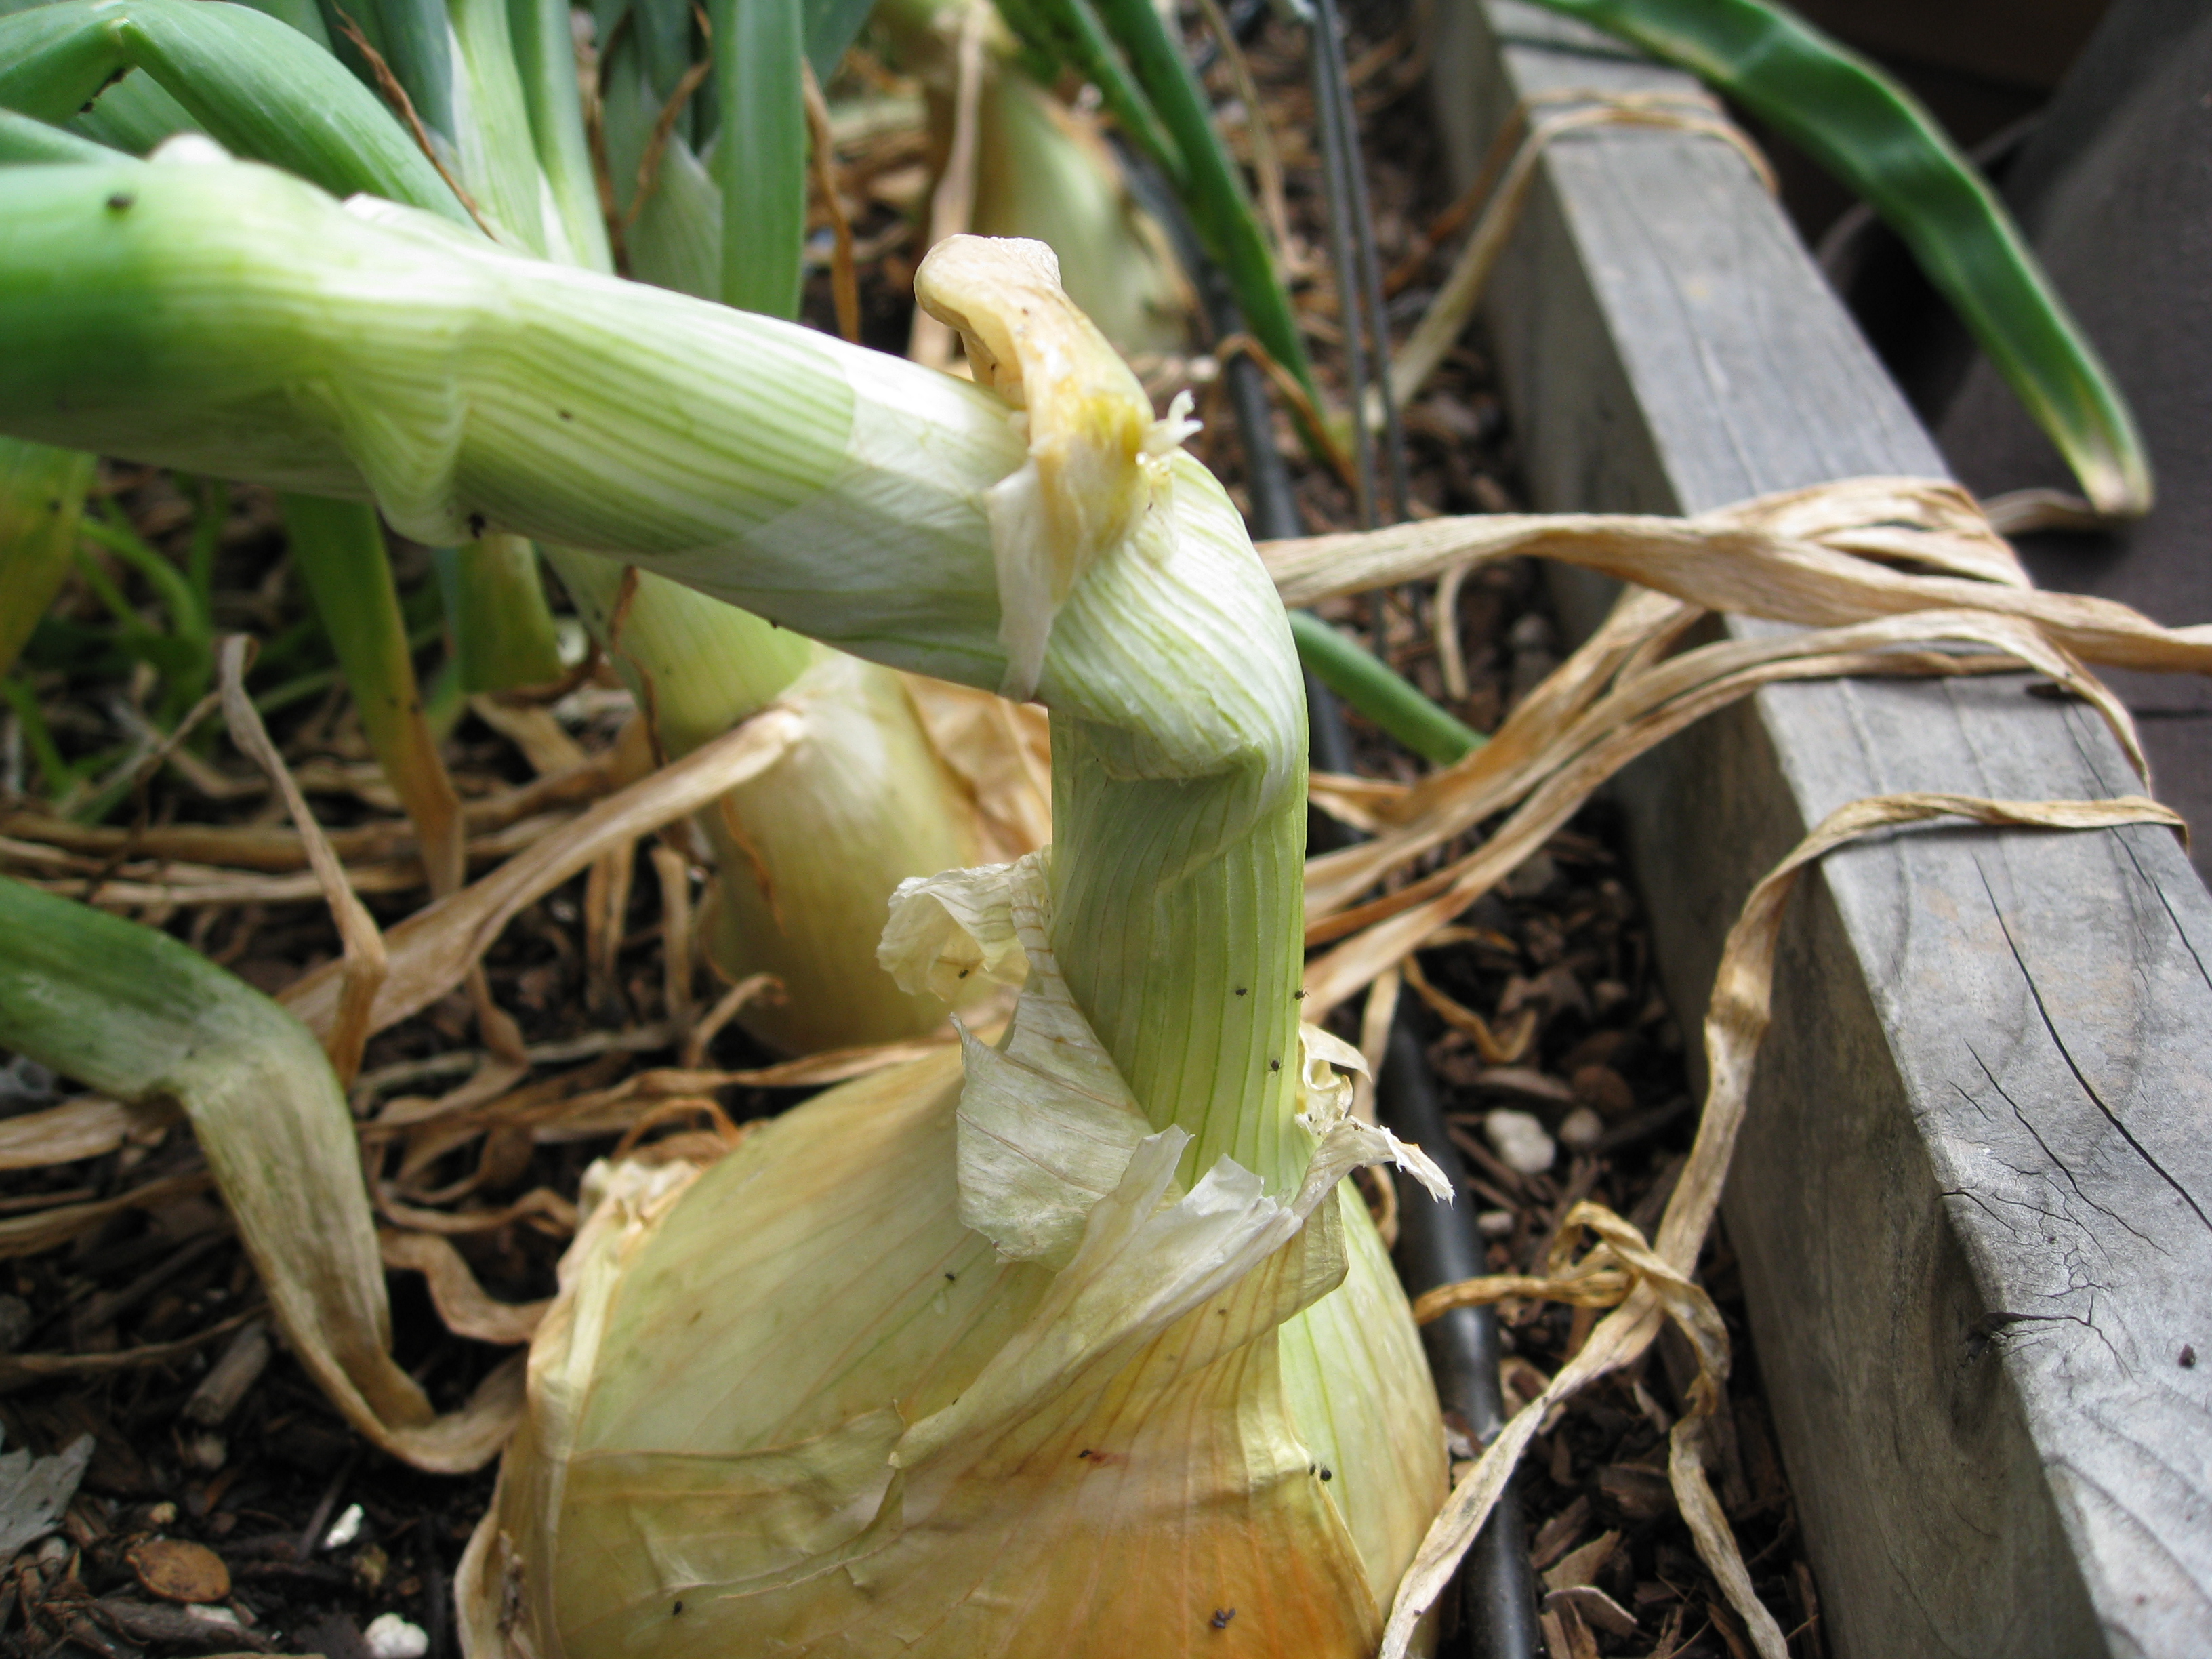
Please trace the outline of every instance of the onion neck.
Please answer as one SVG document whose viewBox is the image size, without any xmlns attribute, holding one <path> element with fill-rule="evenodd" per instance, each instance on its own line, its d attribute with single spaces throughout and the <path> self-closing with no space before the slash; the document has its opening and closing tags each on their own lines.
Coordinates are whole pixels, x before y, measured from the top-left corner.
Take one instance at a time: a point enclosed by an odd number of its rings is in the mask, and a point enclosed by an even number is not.
<svg viewBox="0 0 2212 1659">
<path fill-rule="evenodd" d="M 1290 783 L 1255 765 L 1194 779 L 1116 778 L 1085 721 L 1056 714 L 1053 723 L 1055 843 L 1052 865 L 1054 949 L 1073 994 L 1156 1130 L 1176 1125 L 1193 1136 L 1182 1173 L 1188 1182 L 1224 1155 L 1257 1173 L 1274 1194 L 1295 1189 L 1311 1142 L 1294 1123 L 1302 965 L 1305 785 L 1303 765 Z"/>
</svg>

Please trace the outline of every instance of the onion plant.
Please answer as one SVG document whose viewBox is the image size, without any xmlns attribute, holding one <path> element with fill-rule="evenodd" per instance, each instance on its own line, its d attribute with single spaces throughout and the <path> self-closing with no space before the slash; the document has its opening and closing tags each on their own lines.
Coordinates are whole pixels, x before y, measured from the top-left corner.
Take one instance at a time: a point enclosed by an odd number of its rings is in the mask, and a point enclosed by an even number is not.
<svg viewBox="0 0 2212 1659">
<path fill-rule="evenodd" d="M 340 43 L 404 108 L 414 137 L 338 63 L 312 13 L 282 21 L 240 7 L 177 0 L 66 0 L 0 21 L 0 101 L 31 115 L 85 123 L 122 89 L 157 76 L 172 120 L 340 191 L 361 191 L 421 209 L 490 246 L 605 271 L 611 256 L 593 185 L 563 7 L 369 8 Z M 700 818 L 721 872 L 705 934 L 720 966 L 734 978 L 764 969 L 783 982 L 781 1000 L 756 1000 L 740 1018 L 772 1044 L 801 1050 L 915 1036 L 942 1023 L 943 1004 L 900 992 L 873 963 L 874 918 L 900 878 L 975 859 L 983 844 L 974 802 L 936 750 L 895 673 L 824 653 L 768 623 L 662 579 L 550 541 L 543 549 L 652 722 L 660 753 L 678 757 L 781 697 L 807 709 L 812 730 L 775 773 Z M 528 544 L 472 514 L 437 535 L 468 685 L 549 678 L 552 663 Z M 345 656 L 363 707 L 409 707 L 420 701 L 394 630 L 373 627 L 392 607 L 388 599 L 325 618 L 334 631 L 371 629 Z M 744 263 L 708 296 L 787 307 L 794 300 L 799 250 L 795 228 L 774 260 Z M 434 748 L 370 717 L 364 725 L 411 810 L 433 799 L 442 778 L 410 792 Z M 416 812 L 434 872 L 459 871 L 447 812 Z M 31 133 L 18 147 L 34 157 L 58 149 Z M 374 537 L 356 525 L 349 545 L 364 558 Z M 363 570 L 349 579 L 370 588 L 390 579 Z M 106 77 L 140 70 L 104 93 Z"/>
<path fill-rule="evenodd" d="M 63 0 L 0 21 L 0 102 L 83 125 L 118 94 L 156 76 L 170 116 L 342 194 L 362 190 L 476 228 L 512 248 L 605 270 L 615 250 L 597 214 L 584 117 L 568 57 L 551 49 L 559 5 L 513 7 L 506 29 L 483 8 L 428 9 L 372 5 L 334 45 L 404 111 L 413 137 L 331 58 L 331 40 L 313 15 L 269 17 L 235 6 L 179 0 Z M 980 826 L 962 784 L 946 775 L 891 679 L 852 666 L 823 674 L 844 689 L 811 700 L 860 750 L 827 738 L 793 755 L 784 776 L 700 821 L 722 870 L 707 935 L 720 965 L 734 977 L 764 969 L 785 981 L 785 1000 L 750 1004 L 742 1019 L 774 1043 L 796 1049 L 914 1035 L 942 1019 L 937 1000 L 898 994 L 870 963 L 871 931 L 845 920 L 872 910 L 898 878 L 975 855 Z M 771 150 L 786 118 L 780 97 L 741 99 L 692 58 L 691 19 L 665 3 L 604 12 L 601 120 L 617 224 L 629 223 L 631 274 L 753 309 L 788 308 L 802 251 L 780 207 L 793 182 L 772 168 L 710 169 L 735 138 Z M 634 578 L 551 543 L 544 550 L 655 723 L 661 752 L 676 756 L 791 688 L 811 656 L 763 623 L 642 573 Z M 1041 228 L 1074 232 L 1069 250 L 1121 307 L 1143 297 L 1121 277 L 1131 239 L 1118 200 L 1017 73 L 994 76 L 989 105 L 1043 169 L 1063 204 Z M 536 599 L 527 568 L 492 553 L 517 545 L 471 520 L 449 532 L 441 567 L 455 580 L 447 592 L 466 684 L 526 681 L 544 672 L 511 665 L 545 637 L 542 620 L 521 628 L 497 673 L 477 672 L 501 641 L 484 619 L 515 623 Z M 1249 215 L 1215 137 L 1182 107 L 1184 173 L 1215 181 L 1193 198 L 1212 218 Z M 1425 703 L 1340 635 L 1309 629 L 1301 651 L 1348 659 L 1331 681 L 1384 687 L 1376 717 L 1398 731 L 1401 706 Z M 1009 186 L 981 201 L 1000 228 L 1030 228 L 1038 194 L 1024 167 L 994 165 L 983 172 Z M 834 63 L 858 16 L 810 9 L 803 31 L 811 63 Z M 732 223 L 775 252 L 734 264 L 708 255 Z M 1289 313 L 1265 258 L 1237 267 L 1273 296 L 1268 315 Z M 412 684 L 375 681 L 355 688 L 371 701 L 412 702 Z M 786 29 L 741 7 L 727 27 Z M 58 148 L 31 131 L 16 147 L 34 160 Z M 393 659 L 388 642 L 356 647 L 355 659 Z M 403 773 L 420 757 L 394 750 L 386 762 Z M 1135 338 L 1146 307 L 1118 319 Z M 1279 356 L 1296 340 L 1279 329 L 1268 335 Z M 142 137 L 161 124 L 143 114 L 131 123 Z M 879 763 L 884 787 L 860 781 Z"/>
<path fill-rule="evenodd" d="M 93 458 L 77 452 L 7 440 L 0 441 L 0 678 L 8 674 L 38 621 L 58 592 L 71 568 L 86 494 L 92 482 Z"/>
<path fill-rule="evenodd" d="M 1444 1437 L 1413 1328 L 1371 1225 L 1335 1189 L 1352 1163 L 1411 1153 L 1349 1115 L 1331 1044 L 1298 1022 L 1304 803 L 1303 696 L 1287 623 L 1231 504 L 1054 282 L 1042 249 L 960 240 L 932 256 L 924 297 L 966 340 L 978 386 L 769 319 L 504 251 L 422 212 L 361 197 L 342 206 L 302 182 L 200 149 L 155 161 L 16 169 L 0 255 L 0 431 L 179 465 L 221 467 L 338 498 L 371 498 L 401 531 L 433 544 L 471 523 L 640 563 L 874 662 L 1042 699 L 1053 718 L 1055 842 L 1048 857 L 909 885 L 885 950 L 914 988 L 1026 978 L 1007 1038 L 836 1092 L 773 1123 L 679 1195 L 616 1174 L 536 1355 L 531 1413 L 473 1559 L 479 1648 L 611 1654 L 639 1641 L 729 1651 L 1194 1650 L 1234 1619 L 1243 1644 L 1280 1655 L 1363 1654 L 1443 1486 Z"/>
</svg>

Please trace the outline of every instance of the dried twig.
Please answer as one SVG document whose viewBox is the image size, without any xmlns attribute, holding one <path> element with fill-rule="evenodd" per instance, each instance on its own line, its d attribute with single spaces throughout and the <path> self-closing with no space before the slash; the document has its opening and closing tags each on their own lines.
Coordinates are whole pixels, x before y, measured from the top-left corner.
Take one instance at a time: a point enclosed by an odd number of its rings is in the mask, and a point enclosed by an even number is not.
<svg viewBox="0 0 2212 1659">
<path fill-rule="evenodd" d="M 806 115 L 811 134 L 811 165 L 832 228 L 833 246 L 830 270 L 833 303 L 841 337 L 857 344 L 861 337 L 859 299 L 851 217 L 842 194 L 829 109 L 811 64 L 802 58 L 803 84 Z"/>
<path fill-rule="evenodd" d="M 626 236 L 656 191 L 668 142 L 684 107 L 712 70 L 711 54 L 688 67 L 658 115 L 640 159 L 631 204 L 620 216 L 620 229 Z"/>
<path fill-rule="evenodd" d="M 985 72 L 986 28 L 994 13 L 980 0 L 970 0 L 962 11 L 956 56 L 953 134 L 943 170 L 932 198 L 927 245 L 933 247 L 951 236 L 967 232 L 972 221 L 977 180 L 981 96 Z M 907 356 L 916 362 L 949 371 L 953 362 L 955 335 L 949 327 L 919 307 L 915 307 Z"/>
<path fill-rule="evenodd" d="M 422 153 L 487 237 L 498 240 L 476 201 L 448 170 L 405 88 L 380 53 L 371 44 L 343 6 L 332 4 L 341 31 L 368 64 L 380 92 L 411 134 Z"/>
<path fill-rule="evenodd" d="M 322 1039 L 342 1086 L 356 1073 L 369 1031 L 372 1006 L 387 972 L 387 956 L 380 931 L 349 884 L 347 874 L 267 732 L 244 687 L 244 676 L 255 647 L 246 635 L 231 635 L 222 641 L 219 651 L 220 695 L 234 743 L 263 768 L 285 802 L 343 945 L 337 1006 Z"/>
</svg>

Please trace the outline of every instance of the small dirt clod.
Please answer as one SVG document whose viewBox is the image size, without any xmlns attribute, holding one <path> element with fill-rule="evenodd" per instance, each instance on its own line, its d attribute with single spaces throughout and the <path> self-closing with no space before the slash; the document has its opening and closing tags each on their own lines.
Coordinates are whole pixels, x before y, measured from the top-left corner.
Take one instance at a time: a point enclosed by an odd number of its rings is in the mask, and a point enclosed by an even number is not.
<svg viewBox="0 0 2212 1659">
<path fill-rule="evenodd" d="M 1608 1121 L 1617 1121 L 1633 1113 L 1637 1103 L 1632 1089 L 1620 1073 L 1603 1064 L 1586 1064 L 1575 1070 L 1569 1082 L 1577 1103 L 1593 1109 Z"/>
</svg>

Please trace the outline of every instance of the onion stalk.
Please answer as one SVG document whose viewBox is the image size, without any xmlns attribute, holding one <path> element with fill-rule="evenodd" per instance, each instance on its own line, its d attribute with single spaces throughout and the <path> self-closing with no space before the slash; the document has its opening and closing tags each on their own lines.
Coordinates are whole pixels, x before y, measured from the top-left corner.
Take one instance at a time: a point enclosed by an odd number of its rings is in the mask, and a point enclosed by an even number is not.
<svg viewBox="0 0 2212 1659">
<path fill-rule="evenodd" d="M 720 872 L 701 921 L 707 951 L 728 979 L 772 973 L 783 994 L 749 1003 L 738 1018 L 754 1035 L 789 1053 L 902 1039 L 941 1025 L 945 1004 L 902 994 L 872 963 L 877 919 L 890 892 L 906 876 L 975 860 L 983 844 L 974 804 L 941 758 L 895 672 L 841 656 L 664 578 L 548 541 L 542 550 L 647 715 L 661 755 L 678 758 L 776 701 L 805 711 L 808 732 L 763 779 L 733 792 L 696 821 Z M 692 201 L 702 232 L 728 226 L 710 297 L 775 316 L 797 311 L 805 176 L 799 94 L 799 9 L 793 0 L 718 0 L 713 14 L 722 39 L 720 137 L 713 155 L 721 195 L 714 216 Z M 450 72 L 475 123 L 464 123 L 458 170 L 465 187 L 548 204 L 527 240 L 532 250 L 564 263 L 611 270 L 611 246 L 595 218 L 589 234 L 570 232 L 553 205 L 574 195 L 555 182 L 574 173 L 584 142 L 572 64 L 531 51 L 531 39 L 501 26 L 497 9 L 451 0 L 455 25 Z"/>
<path fill-rule="evenodd" d="M 468 1620 L 476 1650 L 609 1655 L 635 1641 L 714 1651 L 1194 1652 L 1228 1626 L 1257 1652 L 1363 1655 L 1445 1484 L 1443 1428 L 1409 1315 L 1363 1209 L 1335 1191 L 1352 1163 L 1416 1156 L 1348 1115 L 1333 1044 L 1297 1021 L 1304 799 L 1302 689 L 1284 612 L 1229 500 L 1048 281 L 1048 256 L 950 245 L 925 289 L 999 390 L 961 382 L 779 323 L 500 252 L 411 210 L 359 198 L 344 206 L 262 167 L 127 164 L 18 170 L 0 266 L 0 430 L 176 464 L 222 463 L 289 486 L 376 501 L 396 526 L 434 543 L 476 515 L 492 527 L 636 562 L 877 661 L 989 688 L 1032 678 L 1053 719 L 1056 842 L 1049 860 L 905 890 L 892 960 L 919 986 L 958 942 L 928 917 L 951 891 L 1012 975 L 1011 929 L 1028 970 L 1008 1037 L 841 1090 L 783 1117 L 681 1193 L 614 1171 L 533 1359 L 532 1410 L 474 1552 Z M 1002 1127 L 1047 1170 L 1040 1185 L 1006 1176 Z"/>
<path fill-rule="evenodd" d="M 552 618 L 539 575 L 537 553 L 526 540 L 503 535 L 489 535 L 458 546 L 434 550 L 434 557 L 460 690 L 466 694 L 501 691 L 557 681 L 562 671 Z"/>
<path fill-rule="evenodd" d="M 954 756 L 941 755 L 896 673 L 859 664 L 816 667 L 816 648 L 686 588 L 548 541 L 544 549 L 653 723 L 660 753 L 678 757 L 781 696 L 797 698 L 817 728 L 765 779 L 699 820 L 721 872 L 703 934 L 720 969 L 733 979 L 767 970 L 782 981 L 784 997 L 749 1003 L 740 1020 L 773 1046 L 799 1051 L 913 1037 L 942 1024 L 944 1004 L 903 995 L 874 966 L 875 915 L 901 878 L 1023 846 L 995 843 Z M 198 122 L 334 190 L 363 189 L 485 229 L 515 248 L 605 270 L 609 249 L 595 200 L 581 213 L 577 181 L 591 183 L 573 74 L 545 48 L 548 18 L 456 3 L 448 33 L 418 40 L 412 12 L 364 13 L 364 35 L 408 91 L 441 172 L 433 169 L 366 88 L 343 73 L 307 35 L 239 7 L 161 0 L 68 0 L 0 23 L 0 43 L 20 46 L 22 68 L 9 70 L 6 86 L 41 109 L 76 106 L 112 68 L 143 67 L 191 104 Z M 470 688 L 547 680 L 558 670 L 528 541 L 488 529 L 478 515 L 438 538 L 464 677 Z M 379 755 L 398 773 L 422 758 L 405 748 Z M 386 696 L 381 681 L 356 685 L 365 700 Z M 298 108 L 302 86 L 325 107 Z"/>
<path fill-rule="evenodd" d="M 71 568 L 85 498 L 93 479 L 94 459 L 81 453 L 0 439 L 0 678 L 5 677 Z"/>
</svg>

